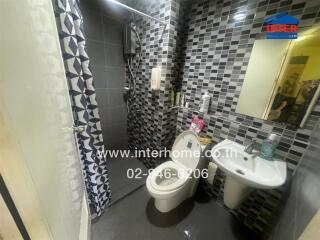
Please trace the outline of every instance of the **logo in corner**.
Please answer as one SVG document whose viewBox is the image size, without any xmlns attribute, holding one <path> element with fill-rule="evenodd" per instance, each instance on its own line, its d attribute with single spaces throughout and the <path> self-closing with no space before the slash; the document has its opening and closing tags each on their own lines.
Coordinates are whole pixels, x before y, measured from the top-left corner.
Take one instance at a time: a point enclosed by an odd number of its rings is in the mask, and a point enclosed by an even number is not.
<svg viewBox="0 0 320 240">
<path fill-rule="evenodd" d="M 288 15 L 285 13 L 278 13 L 264 20 L 264 28 L 266 32 L 266 38 L 269 39 L 297 39 L 297 33 L 298 29 L 299 19 L 296 18 Z"/>
</svg>

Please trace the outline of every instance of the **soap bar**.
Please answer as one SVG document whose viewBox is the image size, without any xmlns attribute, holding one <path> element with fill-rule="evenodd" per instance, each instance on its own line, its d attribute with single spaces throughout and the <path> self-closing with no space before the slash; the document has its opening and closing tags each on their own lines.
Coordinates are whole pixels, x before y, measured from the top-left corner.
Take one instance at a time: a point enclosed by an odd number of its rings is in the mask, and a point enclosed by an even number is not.
<svg viewBox="0 0 320 240">
<path fill-rule="evenodd" d="M 207 137 L 200 137 L 199 135 L 198 139 L 201 144 L 207 145 L 211 143 L 212 143 L 212 142 L 211 138 Z"/>
</svg>

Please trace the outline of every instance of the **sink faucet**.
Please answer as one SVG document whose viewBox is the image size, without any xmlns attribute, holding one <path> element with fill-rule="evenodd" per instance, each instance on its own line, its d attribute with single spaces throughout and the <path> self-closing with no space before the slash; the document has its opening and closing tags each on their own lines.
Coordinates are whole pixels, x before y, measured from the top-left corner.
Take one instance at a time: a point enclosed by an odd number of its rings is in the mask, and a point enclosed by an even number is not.
<svg viewBox="0 0 320 240">
<path fill-rule="evenodd" d="M 247 154 L 252 154 L 256 144 L 256 141 L 254 140 L 246 146 L 244 150 L 244 152 L 249 153 Z"/>
</svg>

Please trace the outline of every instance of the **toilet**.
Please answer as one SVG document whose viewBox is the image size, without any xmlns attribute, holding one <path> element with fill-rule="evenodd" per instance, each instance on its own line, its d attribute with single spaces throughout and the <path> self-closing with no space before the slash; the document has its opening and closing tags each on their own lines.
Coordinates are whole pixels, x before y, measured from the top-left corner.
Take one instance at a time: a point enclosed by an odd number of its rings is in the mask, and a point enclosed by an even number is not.
<svg viewBox="0 0 320 240">
<path fill-rule="evenodd" d="M 204 167 L 206 162 L 204 157 L 202 157 L 204 148 L 199 142 L 196 134 L 192 131 L 188 130 L 181 133 L 176 139 L 173 145 L 171 155 L 171 160 L 163 163 L 154 169 L 147 179 L 146 184 L 149 193 L 155 200 L 155 207 L 161 212 L 167 212 L 175 208 L 186 199 L 193 196 L 195 192 L 201 175 L 201 171 Z M 189 153 L 177 155 L 176 153 L 178 152 L 182 153 L 182 151 Z M 198 150 L 198 154 L 187 154 Z M 195 169 L 197 172 L 195 175 Z"/>
</svg>

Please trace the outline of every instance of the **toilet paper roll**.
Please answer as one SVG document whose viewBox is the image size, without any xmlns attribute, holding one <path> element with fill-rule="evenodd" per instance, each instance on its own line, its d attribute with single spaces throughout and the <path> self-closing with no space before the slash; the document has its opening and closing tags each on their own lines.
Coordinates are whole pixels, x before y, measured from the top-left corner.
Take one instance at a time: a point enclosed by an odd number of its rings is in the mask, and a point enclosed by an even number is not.
<svg viewBox="0 0 320 240">
<path fill-rule="evenodd" d="M 208 169 L 208 178 L 207 176 L 206 180 L 209 184 L 213 185 L 213 181 L 216 174 L 216 172 L 218 167 L 215 163 L 211 162 L 209 162 Z"/>
</svg>

